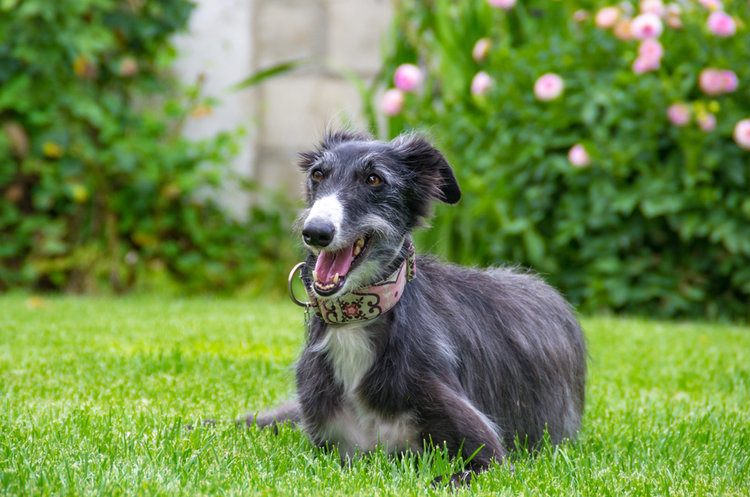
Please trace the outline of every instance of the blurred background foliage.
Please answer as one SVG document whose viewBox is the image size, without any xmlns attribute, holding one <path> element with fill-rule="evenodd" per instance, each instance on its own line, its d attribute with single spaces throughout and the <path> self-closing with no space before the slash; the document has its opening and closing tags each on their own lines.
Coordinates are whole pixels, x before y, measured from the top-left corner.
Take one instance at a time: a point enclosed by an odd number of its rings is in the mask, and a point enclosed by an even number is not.
<svg viewBox="0 0 750 497">
<path fill-rule="evenodd" d="M 453 164 L 465 195 L 459 206 L 439 206 L 432 228 L 417 235 L 420 248 L 461 263 L 481 265 L 518 264 L 537 270 L 585 312 L 620 311 L 668 317 L 750 318 L 750 154 L 732 139 L 738 122 L 750 116 L 749 5 L 747 1 L 682 0 L 668 5 L 653 0 L 617 3 L 616 23 L 604 28 L 597 14 L 608 4 L 595 0 L 399 0 L 381 75 L 372 87 L 355 80 L 363 95 L 365 119 L 384 138 L 415 127 L 430 132 Z M 0 0 L 0 289 L 23 288 L 77 292 L 125 291 L 167 281 L 189 291 L 279 288 L 297 246 L 288 232 L 293 216 L 291 201 L 231 175 L 226 165 L 236 148 L 237 134 L 223 133 L 204 141 L 188 141 L 181 132 L 186 119 L 209 111 L 214 102 L 201 96 L 201 82 L 184 89 L 169 73 L 175 54 L 169 38 L 185 28 L 193 6 L 188 0 Z M 631 23 L 645 4 L 664 7 L 658 64 L 634 70 L 642 47 L 633 37 Z M 215 201 L 226 181 L 253 194 L 253 207 L 240 220 L 227 215 Z M 707 67 L 733 72 L 737 89 L 707 95 L 700 76 Z M 724 9 L 736 22 L 736 34 L 718 37 L 706 24 L 710 12 Z M 533 89 L 543 74 L 558 74 L 564 84 L 561 95 L 542 101 Z M 679 105 L 688 121 L 678 125 L 667 109 Z M 248 76 L 247 84 L 256 84 L 275 71 Z M 405 64 L 414 64 L 395 80 L 395 72 Z"/>
<path fill-rule="evenodd" d="M 264 194 L 240 178 L 232 178 L 225 165 L 236 148 L 236 136 L 227 132 L 205 141 L 190 141 L 181 134 L 186 118 L 210 111 L 211 101 L 201 96 L 200 80 L 193 88 L 182 88 L 169 72 L 175 54 L 169 38 L 186 27 L 193 5 L 188 0 L 1 0 L 0 5 L 0 290 L 16 287 L 83 292 L 110 289 L 120 293 L 148 281 L 177 283 L 183 289 L 221 291 L 246 286 L 262 289 L 277 284 L 286 268 L 268 262 L 291 257 L 293 247 L 287 234 L 292 215 L 288 201 Z M 214 191 L 225 180 L 252 191 L 257 201 L 242 221 L 229 217 L 216 203 Z"/>
<path fill-rule="evenodd" d="M 735 21 L 735 34 L 721 37 L 706 26 L 710 13 L 722 9 L 721 2 L 625 2 L 616 4 L 618 23 L 606 29 L 597 14 L 606 1 L 496 0 L 402 0 L 398 5 L 382 78 L 377 86 L 364 90 L 371 126 L 377 126 L 375 96 L 395 85 L 380 101 L 381 111 L 388 116 L 380 135 L 390 137 L 410 128 L 428 129 L 454 166 L 464 194 L 458 207 L 439 206 L 432 228 L 419 234 L 420 247 L 461 263 L 483 265 L 518 263 L 539 271 L 584 311 L 612 310 L 667 317 L 701 316 L 746 319 L 750 316 L 750 154 L 732 139 L 737 122 L 750 116 L 749 1 L 724 2 L 723 8 Z M 663 57 L 645 71 L 633 67 L 640 51 L 633 23 L 640 9 L 661 7 Z M 734 71 L 740 88 L 722 95 L 707 95 L 698 80 L 702 70 L 711 67 Z M 546 102 L 534 97 L 534 84 L 545 73 L 556 73 L 564 82 L 563 95 Z M 674 125 L 667 116 L 667 108 L 678 102 L 691 116 L 688 124 Z M 585 160 L 572 165 L 574 145 L 582 147 Z M 422 72 L 411 79 L 403 64 L 414 64 Z M 473 81 L 479 71 L 485 72 L 484 81 Z M 474 45 L 484 37 L 485 48 Z"/>
</svg>

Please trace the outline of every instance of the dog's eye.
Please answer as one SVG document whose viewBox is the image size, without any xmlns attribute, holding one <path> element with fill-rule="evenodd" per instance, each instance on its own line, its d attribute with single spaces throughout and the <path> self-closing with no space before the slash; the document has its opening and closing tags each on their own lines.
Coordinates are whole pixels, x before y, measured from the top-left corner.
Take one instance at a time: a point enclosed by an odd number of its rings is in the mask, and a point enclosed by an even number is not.
<svg viewBox="0 0 750 497">
<path fill-rule="evenodd" d="M 381 177 L 375 174 L 371 174 L 366 178 L 366 183 L 370 186 L 377 186 L 382 185 L 383 181 Z"/>
<path fill-rule="evenodd" d="M 320 182 L 324 179 L 325 175 L 324 174 L 320 169 L 317 169 L 312 172 L 311 176 L 312 180 L 316 182 Z"/>
</svg>

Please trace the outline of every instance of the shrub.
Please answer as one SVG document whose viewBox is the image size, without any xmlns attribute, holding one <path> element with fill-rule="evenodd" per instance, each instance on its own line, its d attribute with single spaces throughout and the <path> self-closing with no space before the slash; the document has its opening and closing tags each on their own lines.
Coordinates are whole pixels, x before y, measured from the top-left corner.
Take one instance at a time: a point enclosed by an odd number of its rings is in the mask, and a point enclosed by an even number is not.
<svg viewBox="0 0 750 497">
<path fill-rule="evenodd" d="M 399 2 L 381 87 L 398 86 L 387 91 L 380 110 L 387 115 L 384 134 L 392 136 L 407 128 L 428 128 L 456 168 L 465 195 L 458 209 L 441 207 L 432 230 L 422 233 L 420 243 L 462 263 L 497 264 L 512 260 L 542 272 L 585 310 L 607 309 L 667 316 L 720 316 L 748 319 L 750 310 L 750 151 L 750 122 L 740 120 L 750 117 L 750 67 L 747 63 L 749 6 L 747 1 L 724 2 L 684 1 L 664 6 L 660 1 L 624 2 L 601 12 L 602 2 L 530 0 L 508 2 L 429 0 Z M 417 64 L 422 72 L 419 88 L 401 88 L 393 76 L 400 64 Z"/>
<path fill-rule="evenodd" d="M 0 289 L 18 286 L 84 291 L 107 285 L 122 291 L 134 285 L 138 274 L 164 268 L 175 280 L 193 289 L 226 289 L 247 283 L 250 278 L 269 272 L 267 262 L 289 254 L 278 250 L 280 237 L 286 234 L 287 219 L 282 211 L 254 207 L 245 221 L 231 219 L 221 210 L 206 189 L 218 185 L 228 174 L 221 169 L 235 149 L 235 137 L 227 132 L 200 143 L 184 139 L 180 130 L 188 116 L 209 112 L 212 102 L 200 96 L 200 86 L 183 90 L 168 73 L 175 54 L 169 38 L 185 27 L 193 4 L 186 0 L 56 0 L 7 0 L 0 3 Z"/>
</svg>

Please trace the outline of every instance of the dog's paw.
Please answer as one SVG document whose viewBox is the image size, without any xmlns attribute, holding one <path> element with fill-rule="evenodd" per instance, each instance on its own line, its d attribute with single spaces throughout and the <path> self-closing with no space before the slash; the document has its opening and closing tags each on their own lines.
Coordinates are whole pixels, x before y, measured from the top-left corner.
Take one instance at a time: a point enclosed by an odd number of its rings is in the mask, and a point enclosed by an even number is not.
<svg viewBox="0 0 750 497">
<path fill-rule="evenodd" d="M 452 487 L 457 487 L 470 484 L 474 473 L 471 471 L 465 471 L 467 470 L 455 473 L 449 476 L 447 475 L 436 477 L 432 482 L 433 487 L 438 486 L 443 486 L 447 484 Z"/>
</svg>

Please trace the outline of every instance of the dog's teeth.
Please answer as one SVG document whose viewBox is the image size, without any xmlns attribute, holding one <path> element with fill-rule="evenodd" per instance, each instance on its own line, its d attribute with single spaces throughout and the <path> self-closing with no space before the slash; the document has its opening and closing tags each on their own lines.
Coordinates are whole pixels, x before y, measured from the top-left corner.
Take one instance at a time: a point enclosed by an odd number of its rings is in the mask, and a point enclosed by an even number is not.
<svg viewBox="0 0 750 497">
<path fill-rule="evenodd" d="M 318 280 L 317 272 L 315 271 L 312 272 L 313 281 L 315 282 L 319 281 Z"/>
<path fill-rule="evenodd" d="M 339 279 L 340 277 L 339 273 L 335 273 L 334 278 L 333 276 L 333 281 L 334 285 L 337 285 L 339 283 Z"/>
<path fill-rule="evenodd" d="M 364 238 L 361 238 L 356 241 L 353 253 L 354 253 L 354 256 L 358 256 L 361 252 L 364 246 L 365 242 Z"/>
</svg>

